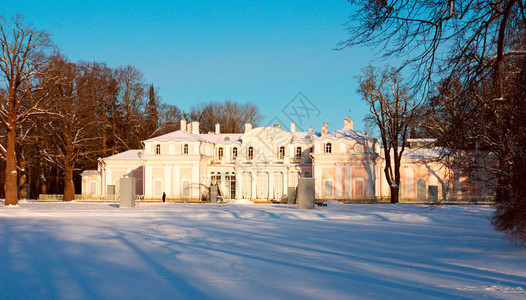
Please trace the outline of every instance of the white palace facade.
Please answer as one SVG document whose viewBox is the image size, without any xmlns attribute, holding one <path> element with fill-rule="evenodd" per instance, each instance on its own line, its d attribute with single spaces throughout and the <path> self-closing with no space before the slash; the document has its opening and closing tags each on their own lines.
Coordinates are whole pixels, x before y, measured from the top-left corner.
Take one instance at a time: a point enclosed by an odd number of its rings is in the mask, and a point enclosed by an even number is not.
<svg viewBox="0 0 526 300">
<path fill-rule="evenodd" d="M 160 199 L 165 192 L 167 200 L 207 201 L 209 186 L 217 185 L 223 199 L 248 199 L 258 202 L 276 201 L 281 202 L 287 200 L 289 188 L 297 188 L 299 177 L 314 177 L 316 200 L 337 200 L 346 202 L 375 201 L 385 200 L 389 195 L 389 188 L 383 174 L 383 159 L 379 141 L 365 134 L 353 130 L 353 121 L 345 117 L 343 128 L 330 132 L 326 121 L 319 132 L 314 132 L 311 126 L 308 132 L 295 131 L 295 124 L 291 123 L 290 130 L 284 130 L 278 125 L 253 128 L 250 123 L 245 124 L 244 133 L 221 133 L 219 123 L 214 132 L 200 134 L 198 122 L 187 123 L 182 119 L 180 130 L 143 141 L 143 149 L 131 150 L 108 157 L 99 159 L 98 170 L 90 170 L 82 172 L 82 193 L 87 196 L 105 198 L 118 193 L 118 179 L 125 177 L 136 178 L 136 194 L 148 199 Z M 445 167 L 433 160 L 437 155 L 434 148 L 407 150 L 402 162 L 402 185 L 400 191 L 402 201 L 435 201 L 448 198 L 483 198 L 487 195 L 480 186 L 461 174 Z"/>
</svg>

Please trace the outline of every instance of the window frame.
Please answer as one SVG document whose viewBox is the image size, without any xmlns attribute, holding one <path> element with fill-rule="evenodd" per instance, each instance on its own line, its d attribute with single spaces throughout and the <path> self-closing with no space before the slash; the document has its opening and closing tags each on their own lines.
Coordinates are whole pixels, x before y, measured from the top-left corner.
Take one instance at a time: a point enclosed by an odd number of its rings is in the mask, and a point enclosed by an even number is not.
<svg viewBox="0 0 526 300">
<path fill-rule="evenodd" d="M 285 148 L 284 146 L 280 146 L 278 149 L 278 158 L 279 160 L 283 160 L 285 157 Z"/>
<path fill-rule="evenodd" d="M 326 142 L 324 149 L 325 149 L 325 153 L 327 154 L 331 154 L 332 152 L 332 145 L 329 141 L 327 144 Z"/>
<path fill-rule="evenodd" d="M 303 153 L 302 147 L 298 146 L 299 147 L 296 147 L 295 156 L 297 159 L 298 157 L 298 159 L 302 157 L 302 151 Z"/>
</svg>

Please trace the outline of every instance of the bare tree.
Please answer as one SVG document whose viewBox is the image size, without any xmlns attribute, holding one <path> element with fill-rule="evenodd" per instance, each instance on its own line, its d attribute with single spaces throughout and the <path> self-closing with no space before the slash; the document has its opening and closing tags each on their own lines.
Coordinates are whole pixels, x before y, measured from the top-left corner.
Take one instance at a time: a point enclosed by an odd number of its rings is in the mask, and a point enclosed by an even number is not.
<svg viewBox="0 0 526 300">
<path fill-rule="evenodd" d="M 100 156 L 111 155 L 123 150 L 129 149 L 121 140 L 117 126 L 119 124 L 118 119 L 122 118 L 123 114 L 122 105 L 120 105 L 118 100 L 119 88 L 118 80 L 116 78 L 115 71 L 103 63 L 93 62 L 80 62 L 78 64 L 82 73 L 82 79 L 85 83 L 79 87 L 80 98 L 91 99 L 95 104 L 93 112 L 93 118 L 97 123 L 96 131 L 90 133 L 91 135 L 100 137 L 99 143 L 100 151 Z"/>
<path fill-rule="evenodd" d="M 384 57 L 397 57 L 403 59 L 402 67 L 411 67 L 414 72 L 413 87 L 424 95 L 430 92 L 427 127 L 442 146 L 463 149 L 452 154 L 463 153 L 462 161 L 482 153 L 493 159 L 481 159 L 460 167 L 486 171 L 496 178 L 496 198 L 497 210 L 493 221 L 497 229 L 504 231 L 510 239 L 526 243 L 526 150 L 524 116 L 526 112 L 523 95 L 526 49 L 526 13 L 524 0 L 491 1 L 487 0 L 467 1 L 442 0 L 434 1 L 385 1 L 381 0 L 367 1 L 352 1 L 354 12 L 348 23 L 350 38 L 339 44 L 340 48 L 357 45 L 376 47 Z"/>
<path fill-rule="evenodd" d="M 410 67 L 415 71 L 414 84 L 424 93 L 443 77 L 461 73 L 467 82 L 479 81 L 481 77 L 494 74 L 499 96 L 502 97 L 502 64 L 505 57 L 526 55 L 525 49 L 512 49 L 515 37 L 509 33 L 523 30 L 525 20 L 524 1 L 519 0 L 499 1 L 480 0 L 470 1 L 441 0 L 435 1 L 413 1 L 409 0 L 389 1 L 380 0 L 368 1 L 350 0 L 354 12 L 349 19 L 348 25 L 349 39 L 339 44 L 339 49 L 356 45 L 374 47 L 385 57 L 395 56 L 403 59 L 402 67 Z"/>
<path fill-rule="evenodd" d="M 14 205 L 18 204 L 17 189 L 17 161 L 15 148 L 16 146 L 17 132 L 21 123 L 25 121 L 31 114 L 41 113 L 39 106 L 42 99 L 32 99 L 31 105 L 26 105 L 36 88 L 35 83 L 35 78 L 41 71 L 46 61 L 43 53 L 50 48 L 51 42 L 47 33 L 23 24 L 23 18 L 19 16 L 14 17 L 11 21 L 0 15 L 0 44 L 1 48 L 0 63 L 0 68 L 8 99 L 2 99 L 0 110 L 0 120 L 7 132 L 6 147 L 0 145 L 0 152 L 6 158 L 5 181 L 5 205 Z"/>
<path fill-rule="evenodd" d="M 378 128 L 383 148 L 385 163 L 384 173 L 390 188 L 391 198 L 391 203 L 398 203 L 400 183 L 400 169 L 401 161 L 406 145 L 406 140 L 415 109 L 415 103 L 408 95 L 407 90 L 402 81 L 401 77 L 394 68 L 387 66 L 384 70 L 380 71 L 372 66 L 369 66 L 363 69 L 362 74 L 358 78 L 360 86 L 359 92 L 367 103 L 371 112 L 370 119 Z"/>
<path fill-rule="evenodd" d="M 53 152 L 48 152 L 46 158 L 56 163 L 64 172 L 64 201 L 70 201 L 75 199 L 75 190 L 73 180 L 73 173 L 76 165 L 81 157 L 88 155 L 94 149 L 92 142 L 98 140 L 98 137 L 89 135 L 89 128 L 95 126 L 95 120 L 92 114 L 95 102 L 82 96 L 79 92 L 88 81 L 83 80 L 80 68 L 75 64 L 69 61 L 62 55 L 57 53 L 50 57 L 50 63 L 41 83 L 43 88 L 50 97 L 49 110 L 50 114 L 46 126 L 47 130 L 52 136 L 54 142 L 52 148 Z"/>
<path fill-rule="evenodd" d="M 121 120 L 122 126 L 120 126 L 123 132 L 118 132 L 119 137 L 118 137 L 127 149 L 141 147 L 140 141 L 145 138 L 147 130 L 143 123 L 144 112 L 146 104 L 144 100 L 145 96 L 145 87 L 144 76 L 142 72 L 136 68 L 130 65 L 124 67 L 120 67 L 115 70 L 115 75 L 118 85 L 118 95 L 119 105 L 122 112 Z"/>
<path fill-rule="evenodd" d="M 158 126 L 156 130 L 149 136 L 152 137 L 159 134 L 163 134 L 175 131 L 179 125 L 179 122 L 182 118 L 182 112 L 177 106 L 169 104 L 160 103 L 158 109 Z"/>
<path fill-rule="evenodd" d="M 222 102 L 201 103 L 193 106 L 187 115 L 188 121 L 200 121 L 200 130 L 204 133 L 215 130 L 215 124 L 220 123 L 222 132 L 233 133 L 242 132 L 245 123 L 252 123 L 257 126 L 257 125 L 263 118 L 257 106 L 251 103 L 240 104 L 229 101 Z"/>
</svg>

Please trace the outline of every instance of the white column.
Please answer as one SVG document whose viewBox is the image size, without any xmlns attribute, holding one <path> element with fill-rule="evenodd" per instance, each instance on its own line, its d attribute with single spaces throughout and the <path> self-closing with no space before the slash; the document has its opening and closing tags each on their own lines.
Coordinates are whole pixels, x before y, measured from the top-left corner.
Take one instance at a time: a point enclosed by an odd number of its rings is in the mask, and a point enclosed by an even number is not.
<svg viewBox="0 0 526 300">
<path fill-rule="evenodd" d="M 270 171 L 269 170 L 268 181 L 268 198 L 274 198 L 274 192 L 273 194 L 274 188 L 274 172 Z"/>
<path fill-rule="evenodd" d="M 382 169 L 380 165 L 381 164 L 375 163 L 375 198 L 378 199 L 379 197 L 383 197 L 382 187 L 383 181 L 382 183 L 381 169 Z"/>
<path fill-rule="evenodd" d="M 322 169 L 320 165 L 316 163 L 313 167 L 313 175 L 315 179 L 315 197 L 316 199 L 320 199 L 322 195 L 321 194 L 322 174 Z M 318 149 L 317 151 L 319 150 L 319 146 L 315 148 Z"/>
<path fill-rule="evenodd" d="M 106 168 L 102 168 L 101 170 L 102 170 L 100 181 L 100 188 L 101 190 L 100 195 L 105 196 L 107 192 L 106 189 Z"/>
<path fill-rule="evenodd" d="M 414 198 L 414 190 L 413 169 L 410 167 L 409 167 L 405 169 L 405 195 L 402 196 L 405 196 L 407 198 Z"/>
<path fill-rule="evenodd" d="M 284 192 L 286 193 L 288 186 L 289 188 L 288 180 L 289 174 L 288 170 L 285 170 L 283 173 L 283 184 Z"/>
<path fill-rule="evenodd" d="M 352 198 L 352 168 L 349 166 L 345 166 L 345 189 L 344 198 Z"/>
<path fill-rule="evenodd" d="M 180 185 L 180 177 L 179 172 L 180 168 L 178 166 L 174 166 L 173 171 L 172 190 L 172 194 L 177 197 L 179 197 L 181 196 Z"/>
<path fill-rule="evenodd" d="M 171 169 L 171 165 L 165 164 L 164 165 L 164 187 L 164 191 L 167 195 L 171 196 L 172 194 L 173 196 L 171 186 L 172 181 L 171 174 L 172 174 Z"/>
<path fill-rule="evenodd" d="M 222 193 L 222 197 L 225 197 L 226 191 L 226 185 L 225 172 L 221 172 L 220 175 L 220 183 L 219 185 Z M 224 156 L 223 157 L 224 159 Z"/>
<path fill-rule="evenodd" d="M 243 188 L 243 173 L 241 172 L 235 172 L 236 178 L 236 192 L 235 199 L 241 199 L 243 198 L 242 194 Z"/>
<path fill-rule="evenodd" d="M 111 180 L 112 176 L 112 174 L 111 169 L 107 169 L 106 172 L 106 185 L 111 185 L 113 184 Z"/>
<path fill-rule="evenodd" d="M 335 197 L 339 199 L 340 198 L 342 198 L 342 167 L 340 166 L 336 166 L 335 169 L 335 179 L 334 177 L 335 183 Z"/>
<path fill-rule="evenodd" d="M 191 192 L 190 194 L 191 198 L 198 198 L 199 196 L 199 164 L 193 164 L 192 171 L 192 176 L 190 185 L 191 187 Z"/>
<path fill-rule="evenodd" d="M 250 172 L 252 179 L 252 186 L 251 195 L 251 199 L 257 198 L 256 192 L 256 188 L 257 182 L 256 172 Z"/>
<path fill-rule="evenodd" d="M 370 161 L 369 163 L 370 164 L 365 166 L 366 170 L 366 189 L 365 194 L 367 198 L 374 198 L 375 187 L 374 172 L 374 166 L 373 166 Z"/>
<path fill-rule="evenodd" d="M 151 168 L 149 165 L 145 165 L 144 168 L 144 182 L 143 180 L 144 186 L 144 192 L 145 196 L 152 196 L 152 182 Z"/>
</svg>

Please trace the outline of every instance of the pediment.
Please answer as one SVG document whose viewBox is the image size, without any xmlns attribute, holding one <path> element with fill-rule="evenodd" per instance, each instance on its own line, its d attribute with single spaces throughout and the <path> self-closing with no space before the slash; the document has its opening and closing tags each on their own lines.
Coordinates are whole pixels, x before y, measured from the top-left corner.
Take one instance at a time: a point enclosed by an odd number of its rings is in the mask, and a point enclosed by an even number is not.
<svg viewBox="0 0 526 300">
<path fill-rule="evenodd" d="M 246 133 L 241 136 L 243 143 L 252 142 L 259 142 L 275 144 L 285 144 L 290 143 L 293 138 L 292 134 L 277 127 L 258 127 Z"/>
</svg>

